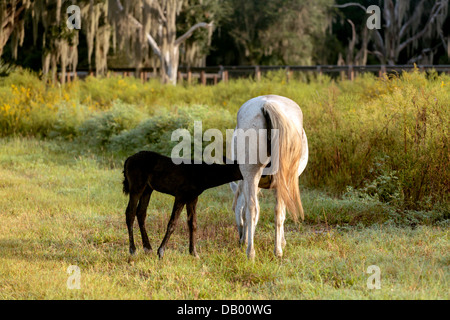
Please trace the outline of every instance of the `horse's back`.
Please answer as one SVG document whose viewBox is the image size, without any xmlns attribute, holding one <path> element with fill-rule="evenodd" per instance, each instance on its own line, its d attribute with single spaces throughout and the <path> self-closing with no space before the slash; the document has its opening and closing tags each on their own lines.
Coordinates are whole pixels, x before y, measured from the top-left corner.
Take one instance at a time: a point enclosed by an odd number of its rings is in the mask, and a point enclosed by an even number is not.
<svg viewBox="0 0 450 320">
<path fill-rule="evenodd" d="M 295 126 L 298 128 L 302 128 L 303 122 L 303 115 L 301 110 L 297 103 L 289 98 L 277 95 L 263 95 L 251 99 L 244 103 L 239 110 L 237 116 L 237 124 L 238 128 L 243 128 L 258 127 L 267 128 L 266 123 L 262 109 L 266 103 L 271 103 L 277 106 L 277 107 L 287 118 L 294 122 Z"/>
</svg>

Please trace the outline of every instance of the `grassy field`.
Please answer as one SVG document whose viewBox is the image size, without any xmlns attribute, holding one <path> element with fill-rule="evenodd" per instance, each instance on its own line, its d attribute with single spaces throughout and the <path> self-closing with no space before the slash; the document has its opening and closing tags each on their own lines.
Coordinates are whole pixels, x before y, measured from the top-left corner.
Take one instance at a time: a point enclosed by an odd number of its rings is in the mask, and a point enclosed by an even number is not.
<svg viewBox="0 0 450 320">
<path fill-rule="evenodd" d="M 354 81 L 337 81 L 325 76 L 286 79 L 283 72 L 268 73 L 260 80 L 236 79 L 213 86 L 189 85 L 166 86 L 154 80 L 144 83 L 131 77 L 87 78 L 62 86 L 43 83 L 38 74 L 18 68 L 0 80 L 0 299 L 449 299 L 450 261 L 449 249 L 450 191 L 449 147 L 450 143 L 450 77 L 446 74 L 411 72 L 377 78 L 368 74 L 358 76 Z M 305 221 L 297 225 L 289 219 L 285 225 L 287 245 L 282 259 L 274 259 L 274 196 L 264 189 L 260 195 L 261 215 L 256 231 L 256 262 L 247 261 L 245 248 L 239 248 L 230 188 L 226 185 L 204 192 L 198 203 L 198 260 L 188 255 L 188 234 L 185 213 L 171 239 L 163 260 L 159 261 L 155 253 L 144 255 L 137 224 L 134 231 L 138 254 L 129 258 L 125 213 L 127 199 L 122 193 L 122 166 L 126 156 L 144 148 L 168 155 L 176 142 L 170 141 L 174 129 L 187 128 L 192 134 L 194 121 L 201 120 L 203 131 L 210 128 L 234 129 L 237 109 L 248 99 L 265 94 L 278 94 L 294 99 L 302 109 L 309 147 L 309 163 L 300 180 Z M 155 252 L 163 238 L 173 203 L 173 197 L 154 193 L 148 210 L 147 229 Z M 368 266 L 379 266 L 382 289 L 368 289 Z M 69 290 L 66 282 L 74 276 L 66 271 L 71 265 L 80 268 L 80 290 Z"/>
<path fill-rule="evenodd" d="M 261 215 L 256 231 L 256 260 L 252 263 L 247 260 L 244 248 L 238 247 L 238 237 L 231 208 L 232 194 L 227 185 L 205 192 L 200 198 L 198 206 L 198 249 L 200 260 L 188 255 L 188 233 L 184 213 L 170 242 L 163 260 L 159 261 L 155 252 L 163 237 L 173 201 L 172 197 L 156 193 L 152 197 L 148 211 L 147 228 L 154 251 L 147 255 L 142 251 L 139 230 L 135 228 L 137 255 L 130 259 L 124 213 L 127 199 L 122 193 L 122 159 L 86 151 L 83 145 L 63 140 L 5 137 L 0 140 L 0 299 L 449 299 L 450 253 L 448 219 L 436 221 L 421 214 L 419 218 L 397 212 L 387 204 L 350 195 L 337 198 L 318 191 L 301 189 L 306 218 L 304 223 L 296 225 L 288 219 L 285 227 L 287 243 L 282 260 L 273 256 L 274 233 L 273 214 L 273 196 L 268 192 L 261 192 Z M 377 265 L 381 272 L 381 289 L 367 289 L 367 267 Z M 80 290 L 70 290 L 67 286 L 69 265 L 80 267 Z"/>
</svg>

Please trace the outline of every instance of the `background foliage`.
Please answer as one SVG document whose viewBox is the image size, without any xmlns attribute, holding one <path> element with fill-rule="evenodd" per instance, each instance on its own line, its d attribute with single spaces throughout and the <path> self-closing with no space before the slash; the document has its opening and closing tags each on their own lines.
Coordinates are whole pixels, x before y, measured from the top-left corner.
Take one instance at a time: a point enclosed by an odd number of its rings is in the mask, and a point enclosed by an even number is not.
<svg viewBox="0 0 450 320">
<path fill-rule="evenodd" d="M 144 84 L 133 78 L 88 78 L 84 81 L 73 82 L 63 87 L 45 85 L 31 72 L 18 69 L 0 80 L 0 93 L 3 99 L 0 105 L 0 131 L 3 136 L 17 135 L 66 140 L 81 143 L 91 149 L 116 155 L 119 159 L 143 148 L 151 149 L 168 155 L 175 142 L 170 142 L 171 132 L 178 128 L 186 128 L 192 132 L 194 120 L 203 120 L 203 129 L 217 128 L 223 131 L 234 128 L 235 114 L 243 102 L 255 96 L 273 93 L 289 97 L 298 103 L 303 111 L 310 149 L 310 159 L 307 169 L 300 182 L 309 188 L 320 188 L 339 195 L 345 194 L 349 189 L 377 198 L 381 202 L 394 204 L 405 209 L 432 209 L 437 205 L 447 205 L 450 185 L 449 168 L 450 78 L 446 75 L 420 73 L 419 71 L 381 78 L 366 75 L 358 77 L 354 82 L 344 81 L 336 82 L 327 77 L 317 77 L 307 82 L 293 79 L 287 84 L 283 73 L 270 73 L 259 82 L 248 79 L 235 80 L 213 86 L 165 86 L 154 80 Z"/>
</svg>

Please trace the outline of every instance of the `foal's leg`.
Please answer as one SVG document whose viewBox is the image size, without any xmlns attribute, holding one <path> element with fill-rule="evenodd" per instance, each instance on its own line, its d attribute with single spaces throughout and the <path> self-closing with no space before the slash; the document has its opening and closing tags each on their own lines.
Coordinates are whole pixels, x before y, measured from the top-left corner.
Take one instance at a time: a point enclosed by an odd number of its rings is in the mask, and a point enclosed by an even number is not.
<svg viewBox="0 0 450 320">
<path fill-rule="evenodd" d="M 277 200 L 275 207 L 275 247 L 274 252 L 275 256 L 282 258 L 282 250 L 285 246 L 286 242 L 284 238 L 284 224 L 286 212 L 286 206 L 282 200 L 277 198 L 276 196 Z M 275 196 L 277 195 L 275 190 Z"/>
<path fill-rule="evenodd" d="M 195 198 L 194 200 L 188 203 L 187 203 L 186 207 L 187 211 L 187 224 L 188 222 L 190 240 L 189 249 L 190 254 L 196 257 L 197 258 L 199 257 L 196 251 L 196 233 L 197 229 L 196 214 L 196 207 L 198 199 L 199 198 Z"/>
<path fill-rule="evenodd" d="M 165 236 L 158 250 L 158 255 L 160 259 L 162 259 L 164 254 L 165 248 L 168 242 L 170 237 L 174 230 L 178 219 L 181 212 L 185 204 L 185 202 L 178 200 L 180 199 L 175 198 L 174 204 L 172 212 L 171 217 L 168 224 Z"/>
<path fill-rule="evenodd" d="M 134 245 L 133 229 L 133 225 L 136 213 L 136 209 L 140 195 L 135 193 L 130 193 L 128 207 L 127 205 L 126 212 L 126 222 L 128 231 L 129 239 L 129 250 L 130 254 L 134 254 L 136 250 L 135 243 Z"/>
<path fill-rule="evenodd" d="M 137 218 L 139 226 L 143 244 L 144 250 L 146 253 L 151 251 L 152 250 L 148 237 L 147 232 L 146 234 L 145 222 L 147 211 L 147 209 L 149 202 L 153 189 L 152 189 L 148 186 L 147 186 L 144 191 L 140 199 L 139 204 L 137 210 Z"/>
</svg>

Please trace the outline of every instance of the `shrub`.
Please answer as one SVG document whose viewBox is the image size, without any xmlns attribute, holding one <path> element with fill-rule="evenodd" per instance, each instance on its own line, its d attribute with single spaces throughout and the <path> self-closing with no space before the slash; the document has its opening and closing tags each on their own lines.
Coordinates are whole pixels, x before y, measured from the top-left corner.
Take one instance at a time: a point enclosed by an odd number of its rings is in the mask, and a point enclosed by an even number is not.
<svg viewBox="0 0 450 320">
<path fill-rule="evenodd" d="M 77 131 L 80 141 L 92 147 L 105 147 L 112 136 L 119 134 L 123 130 L 134 128 L 139 122 L 147 116 L 135 107 L 134 106 L 125 104 L 120 101 L 116 101 L 110 110 L 104 111 L 100 111 L 96 113 L 80 125 Z"/>
<path fill-rule="evenodd" d="M 141 122 L 138 126 L 132 129 L 124 131 L 112 137 L 110 143 L 110 150 L 114 152 L 124 152 L 128 154 L 145 149 L 156 151 L 166 155 L 170 157 L 172 148 L 179 142 L 171 140 L 172 132 L 180 128 L 188 129 L 192 137 L 194 129 L 194 121 L 202 121 L 202 131 L 206 130 L 210 128 L 219 128 L 223 129 L 223 136 L 225 137 L 224 129 L 232 129 L 232 118 L 229 111 L 211 108 L 205 106 L 197 105 L 189 107 L 179 107 L 171 111 L 164 109 L 159 110 L 155 115 L 146 120 Z"/>
</svg>

